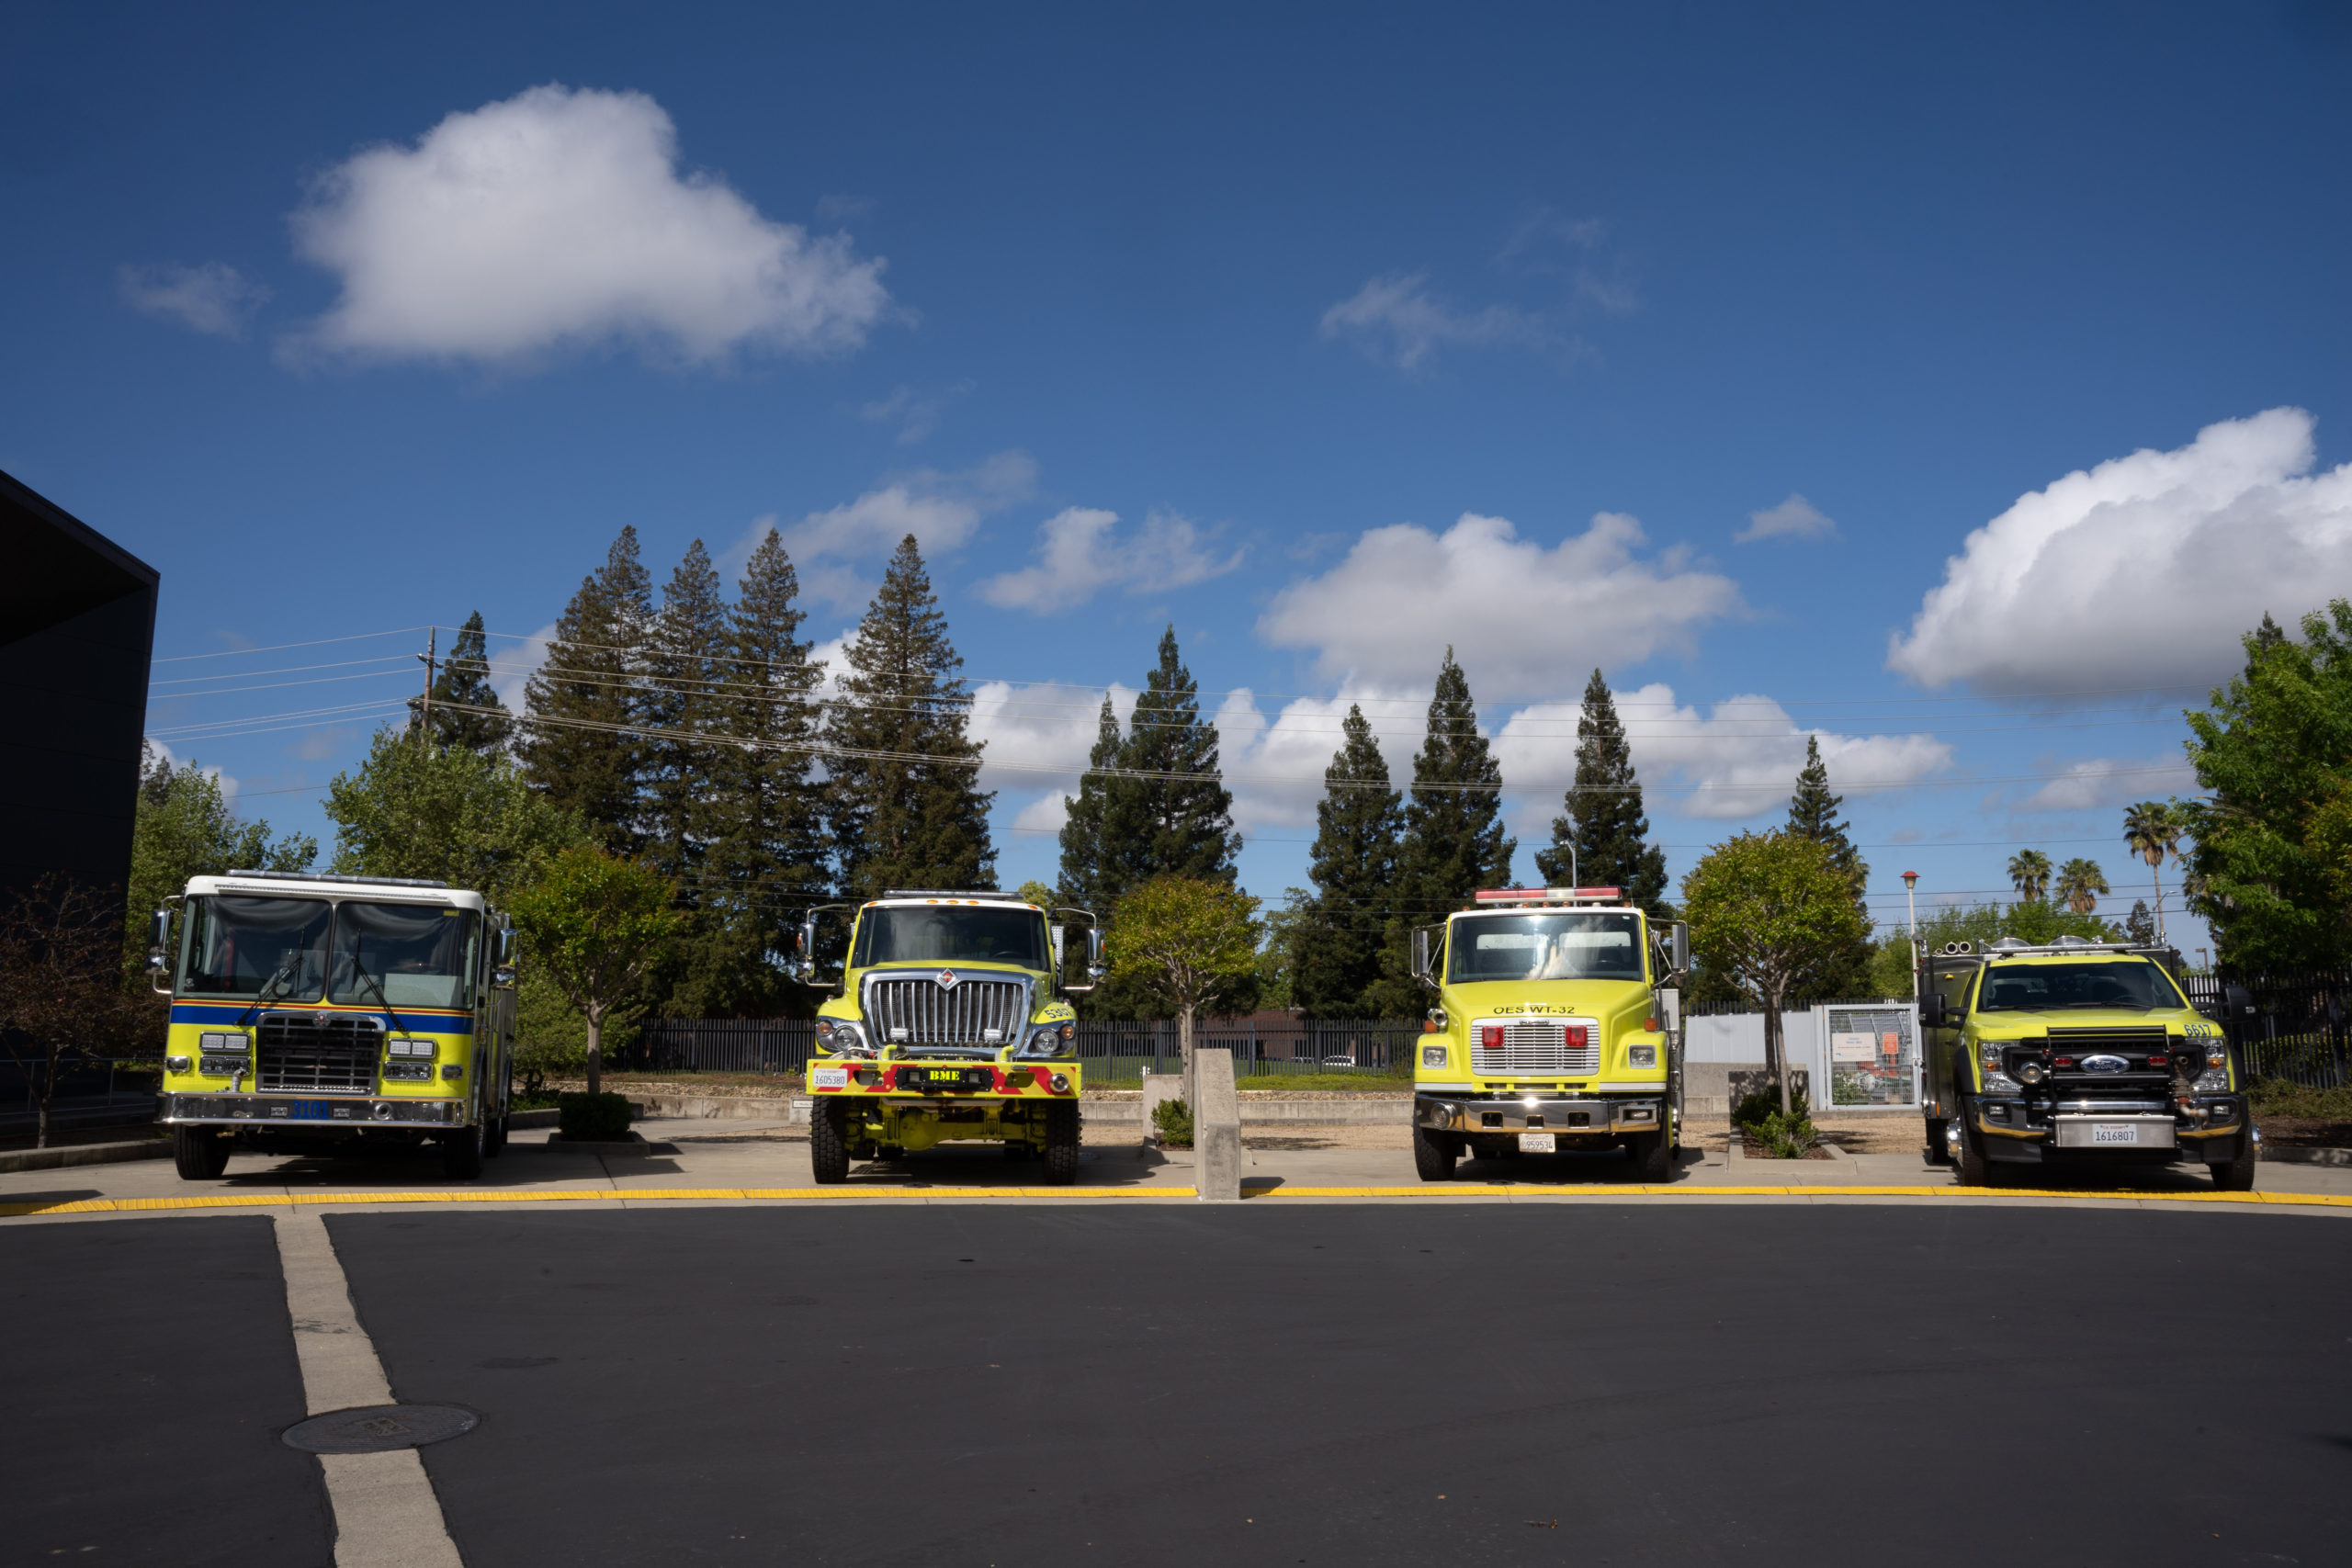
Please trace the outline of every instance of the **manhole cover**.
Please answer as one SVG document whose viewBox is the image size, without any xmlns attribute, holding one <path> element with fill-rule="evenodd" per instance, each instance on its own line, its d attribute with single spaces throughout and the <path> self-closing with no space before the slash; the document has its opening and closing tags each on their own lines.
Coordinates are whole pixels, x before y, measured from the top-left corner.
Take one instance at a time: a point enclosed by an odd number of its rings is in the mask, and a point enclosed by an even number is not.
<svg viewBox="0 0 2352 1568">
<path fill-rule="evenodd" d="M 476 1427 L 480 1417 L 469 1411 L 452 1406 L 400 1404 L 347 1410 L 313 1417 L 288 1429 L 283 1437 L 287 1445 L 313 1453 L 348 1454 L 378 1452 L 421 1446 L 460 1435 Z"/>
</svg>

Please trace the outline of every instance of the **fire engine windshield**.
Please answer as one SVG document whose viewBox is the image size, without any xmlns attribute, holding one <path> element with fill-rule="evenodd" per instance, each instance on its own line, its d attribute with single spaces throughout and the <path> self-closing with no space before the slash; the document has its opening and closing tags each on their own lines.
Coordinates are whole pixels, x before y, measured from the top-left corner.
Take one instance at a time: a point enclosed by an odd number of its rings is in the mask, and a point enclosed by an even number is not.
<svg viewBox="0 0 2352 1568">
<path fill-rule="evenodd" d="M 1449 983 L 1594 979 L 1642 981 L 1645 978 L 1638 916 L 1629 913 L 1544 913 L 1488 916 L 1454 920 L 1447 943 L 1447 978 Z"/>
<path fill-rule="evenodd" d="M 332 903 L 322 899 L 222 896 L 190 899 L 185 967 L 175 988 L 182 995 L 317 1001 L 321 996 Z"/>
<path fill-rule="evenodd" d="M 965 963 L 984 962 L 1015 964 L 1035 971 L 1049 968 L 1044 916 L 1031 909 L 978 907 L 925 906 L 867 908 L 859 924 L 854 966 L 906 962 Z"/>
<path fill-rule="evenodd" d="M 469 912 L 430 906 L 345 902 L 339 907 L 333 942 L 331 999 L 336 1003 L 447 1009 L 469 1006 L 469 978 L 474 964 L 476 922 Z"/>
<path fill-rule="evenodd" d="M 1996 965 L 1986 970 L 1978 1011 L 2027 1011 L 2101 1008 L 2143 1011 L 2177 1009 L 2185 1005 L 2157 964 L 2144 960 Z"/>
</svg>

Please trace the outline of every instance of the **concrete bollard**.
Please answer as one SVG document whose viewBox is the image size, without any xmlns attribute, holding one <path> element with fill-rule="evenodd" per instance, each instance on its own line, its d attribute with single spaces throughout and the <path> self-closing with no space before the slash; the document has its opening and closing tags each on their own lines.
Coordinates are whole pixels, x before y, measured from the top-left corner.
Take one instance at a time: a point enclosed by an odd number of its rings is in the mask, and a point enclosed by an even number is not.
<svg viewBox="0 0 2352 1568">
<path fill-rule="evenodd" d="M 1195 1188 L 1203 1201 L 1239 1201 L 1242 1158 L 1238 1101 L 1229 1050 L 1196 1048 L 1193 1066 L 1199 1094 L 1193 1104 Z"/>
<path fill-rule="evenodd" d="M 1148 1148 L 1157 1135 L 1154 1113 L 1161 1102 L 1183 1100 L 1185 1080 L 1182 1074 L 1144 1074 L 1141 1077 L 1143 1123 L 1140 1137 Z"/>
</svg>

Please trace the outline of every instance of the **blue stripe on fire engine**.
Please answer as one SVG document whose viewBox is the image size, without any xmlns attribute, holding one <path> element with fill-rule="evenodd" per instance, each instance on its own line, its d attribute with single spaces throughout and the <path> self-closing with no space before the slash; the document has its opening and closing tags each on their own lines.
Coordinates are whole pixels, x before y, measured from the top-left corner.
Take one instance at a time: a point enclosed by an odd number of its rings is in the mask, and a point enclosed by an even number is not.
<svg viewBox="0 0 2352 1568">
<path fill-rule="evenodd" d="M 169 1015 L 172 1023 L 234 1025 L 252 1023 L 252 1003 L 214 1003 L 174 1002 Z M 439 1011 L 413 1008 L 398 1009 L 401 1027 L 411 1033 L 470 1035 L 475 1030 L 471 1013 Z M 273 1003 L 268 1010 L 365 1016 L 376 1019 L 390 1031 L 396 1028 L 381 1010 L 289 1007 Z"/>
</svg>

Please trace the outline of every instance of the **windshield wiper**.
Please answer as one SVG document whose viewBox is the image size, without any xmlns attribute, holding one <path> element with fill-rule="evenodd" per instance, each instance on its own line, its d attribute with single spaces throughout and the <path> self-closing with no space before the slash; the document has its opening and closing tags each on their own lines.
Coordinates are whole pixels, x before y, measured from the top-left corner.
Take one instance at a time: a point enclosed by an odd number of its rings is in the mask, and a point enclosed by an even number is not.
<svg viewBox="0 0 2352 1568">
<path fill-rule="evenodd" d="M 411 1032 L 398 1017 L 379 982 L 362 966 L 355 962 L 354 972 L 357 978 L 367 982 L 376 992 L 395 1030 L 404 1034 Z"/>
<path fill-rule="evenodd" d="M 289 978 L 296 965 L 297 959 L 289 958 L 263 984 L 253 1001 L 240 1019 L 240 1026 L 250 1021 L 254 1013 L 269 997 L 272 988 L 284 980 Z"/>
</svg>

